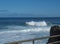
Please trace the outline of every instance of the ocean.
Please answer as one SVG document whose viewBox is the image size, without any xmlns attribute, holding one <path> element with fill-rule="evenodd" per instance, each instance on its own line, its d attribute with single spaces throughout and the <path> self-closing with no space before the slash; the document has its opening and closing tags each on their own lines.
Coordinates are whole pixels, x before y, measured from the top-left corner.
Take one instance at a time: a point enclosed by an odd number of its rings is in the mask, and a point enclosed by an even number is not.
<svg viewBox="0 0 60 44">
<path fill-rule="evenodd" d="M 60 25 L 60 17 L 33 17 L 35 18 L 31 17 L 20 17 L 22 18 L 17 17 L 14 17 L 10 18 L 0 18 L 0 44 L 4 44 L 5 43 L 17 41 L 22 40 L 26 40 L 36 38 L 47 36 L 49 36 L 49 34 L 51 26 L 56 25 Z M 35 41 L 36 44 L 47 44 L 45 43 L 49 40 L 48 39 L 44 39 L 46 40 Z M 27 42 L 25 43 L 21 43 L 24 44 L 33 44 L 31 42 Z"/>
</svg>

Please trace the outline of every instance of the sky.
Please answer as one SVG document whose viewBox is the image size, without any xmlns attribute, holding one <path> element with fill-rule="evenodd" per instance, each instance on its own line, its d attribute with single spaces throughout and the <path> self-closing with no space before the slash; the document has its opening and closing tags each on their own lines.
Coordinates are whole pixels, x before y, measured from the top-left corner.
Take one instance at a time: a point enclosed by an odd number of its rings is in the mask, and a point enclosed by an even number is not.
<svg viewBox="0 0 60 44">
<path fill-rule="evenodd" d="M 0 17 L 60 17 L 60 0 L 0 0 Z"/>
</svg>

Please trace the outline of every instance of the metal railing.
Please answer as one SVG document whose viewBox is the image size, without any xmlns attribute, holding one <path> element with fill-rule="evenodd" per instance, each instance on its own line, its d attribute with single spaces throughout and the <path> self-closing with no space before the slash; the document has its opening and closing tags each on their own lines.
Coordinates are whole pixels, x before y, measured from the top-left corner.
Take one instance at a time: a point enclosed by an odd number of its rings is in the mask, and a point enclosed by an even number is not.
<svg viewBox="0 0 60 44">
<path fill-rule="evenodd" d="M 60 36 L 60 35 L 56 35 L 52 36 L 47 36 L 39 38 L 37 38 L 26 40 L 17 41 L 8 43 L 4 43 L 7 44 L 22 44 L 23 42 L 27 42 L 32 41 L 32 44 L 35 44 L 36 39 L 37 40 L 41 40 L 49 38 L 57 37 Z M 56 43 L 60 42 L 60 41 L 55 41 L 57 42 L 48 43 L 51 44 Z"/>
</svg>

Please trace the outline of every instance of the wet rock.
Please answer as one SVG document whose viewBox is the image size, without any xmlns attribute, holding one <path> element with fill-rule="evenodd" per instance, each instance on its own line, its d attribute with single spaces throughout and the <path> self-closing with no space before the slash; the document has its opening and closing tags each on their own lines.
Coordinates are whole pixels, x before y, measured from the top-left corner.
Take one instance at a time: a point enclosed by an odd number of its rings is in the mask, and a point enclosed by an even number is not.
<svg viewBox="0 0 60 44">
<path fill-rule="evenodd" d="M 52 26 L 50 30 L 50 36 L 59 35 L 60 35 L 60 27 L 58 26 Z M 50 38 L 48 39 L 48 43 L 46 44 L 53 42 L 60 41 L 60 37 L 53 37 L 55 38 Z M 58 43 L 53 43 L 56 44 L 60 44 L 60 42 Z"/>
</svg>

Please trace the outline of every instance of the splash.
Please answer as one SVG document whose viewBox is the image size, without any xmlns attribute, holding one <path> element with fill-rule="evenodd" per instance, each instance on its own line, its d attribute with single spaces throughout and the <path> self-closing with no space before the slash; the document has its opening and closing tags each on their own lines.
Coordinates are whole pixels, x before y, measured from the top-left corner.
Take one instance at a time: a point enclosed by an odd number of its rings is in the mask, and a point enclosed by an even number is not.
<svg viewBox="0 0 60 44">
<path fill-rule="evenodd" d="M 47 23 L 44 21 L 34 22 L 36 21 L 29 21 L 31 22 L 26 22 L 27 25 L 34 26 L 47 26 Z"/>
</svg>

